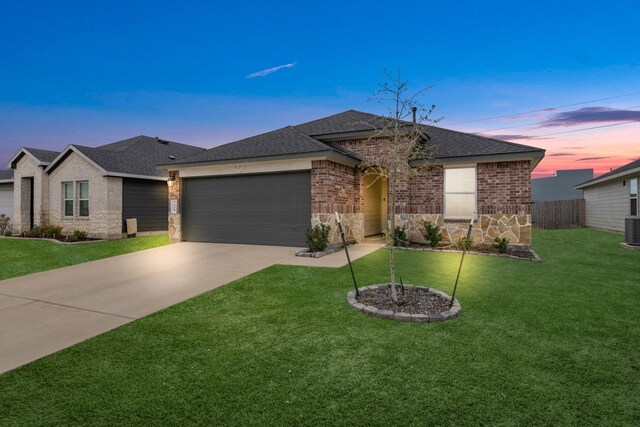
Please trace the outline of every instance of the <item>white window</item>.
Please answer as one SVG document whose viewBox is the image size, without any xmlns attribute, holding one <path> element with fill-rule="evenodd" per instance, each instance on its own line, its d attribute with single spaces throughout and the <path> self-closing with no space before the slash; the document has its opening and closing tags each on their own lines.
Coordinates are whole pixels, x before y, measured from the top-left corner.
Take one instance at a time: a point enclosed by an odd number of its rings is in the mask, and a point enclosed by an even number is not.
<svg viewBox="0 0 640 427">
<path fill-rule="evenodd" d="M 79 217 L 89 217 L 89 183 L 85 181 L 83 182 L 78 182 L 78 195 Z"/>
<path fill-rule="evenodd" d="M 457 168 L 445 169 L 445 218 L 458 219 L 470 219 L 473 215 L 476 209 L 476 167 L 470 168 Z"/>
<path fill-rule="evenodd" d="M 73 182 L 63 182 L 63 209 L 65 217 L 72 217 L 74 214 L 74 197 Z"/>
<path fill-rule="evenodd" d="M 630 183 L 629 189 L 630 191 L 630 216 L 638 216 L 638 178 L 634 178 L 629 181 Z"/>
</svg>

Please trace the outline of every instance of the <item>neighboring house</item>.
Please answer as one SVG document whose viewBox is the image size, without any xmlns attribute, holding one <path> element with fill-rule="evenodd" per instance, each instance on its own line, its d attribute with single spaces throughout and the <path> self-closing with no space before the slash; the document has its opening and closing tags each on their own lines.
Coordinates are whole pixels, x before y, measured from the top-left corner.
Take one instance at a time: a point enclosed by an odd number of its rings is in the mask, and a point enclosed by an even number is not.
<svg viewBox="0 0 640 427">
<path fill-rule="evenodd" d="M 0 215 L 4 214 L 10 217 L 13 217 L 13 170 L 0 170 Z"/>
<path fill-rule="evenodd" d="M 138 218 L 138 232 L 161 231 L 167 229 L 167 173 L 156 169 L 156 164 L 201 152 L 201 148 L 146 136 L 138 136 L 95 148 L 77 145 L 70 145 L 60 152 L 23 148 L 10 161 L 14 179 L 13 216 L 14 230 L 18 232 L 30 230 L 34 225 L 51 224 L 62 226 L 67 233 L 77 229 L 85 231 L 92 237 L 113 239 L 121 238 L 126 218 Z"/>
<path fill-rule="evenodd" d="M 576 189 L 583 190 L 586 207 L 586 225 L 590 227 L 619 232 L 624 232 L 626 217 L 639 215 L 638 188 L 638 182 L 640 178 L 640 159 L 576 186 Z"/>
<path fill-rule="evenodd" d="M 574 189 L 575 186 L 593 178 L 593 169 L 575 169 L 573 170 L 558 170 L 550 177 L 532 179 L 532 199 L 534 202 L 539 201 L 555 201 L 564 200 L 583 199 L 583 191 Z"/>
<path fill-rule="evenodd" d="M 300 246 L 305 246 L 304 232 L 311 225 L 326 223 L 332 227 L 330 241 L 334 243 L 339 241 L 334 212 L 340 213 L 350 239 L 361 241 L 367 236 L 382 233 L 386 228 L 389 199 L 386 182 L 374 182 L 360 167 L 362 156 L 385 152 L 389 148 L 379 139 L 371 139 L 372 129 L 383 118 L 371 114 L 351 110 L 296 126 L 291 126 L 223 145 L 158 167 L 171 172 L 169 234 L 172 240 Z M 492 243 L 495 237 L 505 236 L 514 244 L 530 245 L 531 239 L 531 209 L 530 173 L 544 156 L 542 149 L 425 125 L 424 132 L 438 148 L 436 163 L 429 167 L 430 176 L 400 183 L 395 211 L 398 224 L 405 224 L 412 239 L 420 240 L 424 220 L 432 220 L 441 225 L 445 241 L 454 241 L 465 235 L 469 220 L 475 211 L 479 216 L 473 236 L 475 242 Z M 413 126 L 406 123 L 407 132 Z M 425 164 L 418 160 L 415 165 Z"/>
</svg>

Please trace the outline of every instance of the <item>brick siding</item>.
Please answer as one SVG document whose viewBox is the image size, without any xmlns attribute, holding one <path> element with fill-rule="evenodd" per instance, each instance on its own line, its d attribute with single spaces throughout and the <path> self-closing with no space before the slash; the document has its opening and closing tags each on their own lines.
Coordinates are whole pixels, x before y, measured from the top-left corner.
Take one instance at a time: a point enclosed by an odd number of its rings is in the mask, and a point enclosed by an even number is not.
<svg viewBox="0 0 640 427">
<path fill-rule="evenodd" d="M 317 213 L 360 213 L 363 211 L 362 182 L 362 173 L 359 169 L 350 167 L 326 160 L 312 161 L 311 179 L 312 191 L 312 212 Z"/>
<path fill-rule="evenodd" d="M 478 214 L 517 214 L 522 215 L 530 213 L 531 197 L 530 172 L 530 161 L 478 163 L 477 167 L 477 208 Z M 444 170 L 441 165 L 428 168 L 425 175 L 409 179 L 405 178 L 399 180 L 397 185 L 395 213 L 400 214 L 442 214 L 444 210 Z M 383 138 L 372 139 L 352 139 L 333 142 L 337 145 L 365 157 L 381 157 L 390 151 Z M 340 186 L 335 183 L 342 179 L 348 186 L 347 192 L 351 191 L 352 176 L 337 173 L 332 175 L 330 185 L 332 193 Z M 338 203 L 349 203 L 344 200 Z M 316 209 L 311 212 L 322 212 Z M 318 207 L 314 203 L 314 210 Z M 355 169 L 344 167 L 350 170 Z"/>
<path fill-rule="evenodd" d="M 521 215 L 530 214 L 531 206 L 530 161 L 514 161 L 508 162 L 478 163 L 477 168 L 477 206 L 479 214 L 517 214 Z"/>
</svg>

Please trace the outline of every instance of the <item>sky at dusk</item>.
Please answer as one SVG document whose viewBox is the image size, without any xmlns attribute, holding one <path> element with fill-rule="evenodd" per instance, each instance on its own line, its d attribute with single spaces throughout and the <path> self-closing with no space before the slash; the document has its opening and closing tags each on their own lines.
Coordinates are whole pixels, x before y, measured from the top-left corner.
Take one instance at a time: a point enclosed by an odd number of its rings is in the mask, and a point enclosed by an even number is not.
<svg viewBox="0 0 640 427">
<path fill-rule="evenodd" d="M 422 98 L 423 104 L 437 104 L 436 115 L 444 117 L 438 126 L 495 137 L 547 149 L 547 155 L 534 172 L 534 177 L 547 176 L 558 169 L 595 168 L 596 175 L 640 158 L 640 43 L 637 32 L 640 2 L 543 1 L 529 2 L 409 2 L 396 3 L 368 1 L 316 2 L 168 2 L 158 1 L 60 2 L 0 1 L 0 169 L 21 146 L 58 150 L 69 144 L 95 146 L 141 134 L 208 147 L 350 109 L 381 113 L 381 106 L 366 101 L 383 79 L 383 70 L 401 70 L 413 90 L 432 85 Z"/>
</svg>

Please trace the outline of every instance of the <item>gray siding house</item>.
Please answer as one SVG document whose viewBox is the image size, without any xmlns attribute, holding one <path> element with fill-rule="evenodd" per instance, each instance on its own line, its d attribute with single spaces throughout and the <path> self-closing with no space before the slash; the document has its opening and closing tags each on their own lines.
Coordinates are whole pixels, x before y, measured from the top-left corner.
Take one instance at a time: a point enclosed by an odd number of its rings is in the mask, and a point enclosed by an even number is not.
<svg viewBox="0 0 640 427">
<path fill-rule="evenodd" d="M 10 217 L 13 215 L 13 170 L 0 170 L 0 215 L 4 214 Z"/>
<path fill-rule="evenodd" d="M 137 218 L 139 232 L 166 231 L 168 204 L 167 172 L 155 169 L 156 164 L 199 153 L 205 149 L 147 136 L 139 136 L 97 147 L 90 147 L 73 144 L 59 152 L 29 148 L 23 148 L 11 159 L 10 166 L 13 170 L 13 211 L 11 216 L 15 232 L 28 231 L 36 225 L 52 224 L 62 226 L 64 234 L 79 230 L 86 231 L 90 237 L 114 239 L 122 237 L 126 218 Z"/>
<path fill-rule="evenodd" d="M 592 179 L 594 174 L 592 169 L 575 169 L 573 170 L 558 170 L 550 177 L 532 179 L 532 201 L 553 201 L 566 200 L 583 199 L 583 191 L 574 188 L 575 186 Z"/>
<path fill-rule="evenodd" d="M 584 192 L 586 211 L 586 225 L 590 227 L 619 232 L 624 232 L 625 218 L 629 216 L 635 216 L 639 215 L 638 190 L 640 175 L 640 159 L 574 187 Z"/>
</svg>

